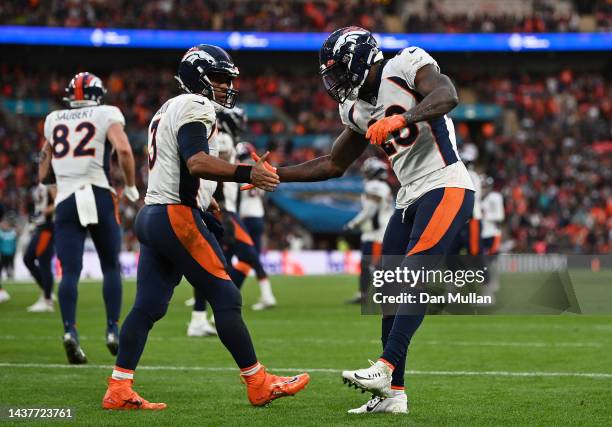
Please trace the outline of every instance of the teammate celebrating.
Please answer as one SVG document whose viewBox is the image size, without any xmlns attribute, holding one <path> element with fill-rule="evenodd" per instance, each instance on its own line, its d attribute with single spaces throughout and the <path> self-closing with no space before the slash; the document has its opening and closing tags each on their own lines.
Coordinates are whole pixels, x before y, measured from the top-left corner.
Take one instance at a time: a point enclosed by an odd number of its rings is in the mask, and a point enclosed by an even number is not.
<svg viewBox="0 0 612 427">
<path fill-rule="evenodd" d="M 359 282 L 359 292 L 346 302 L 350 304 L 361 304 L 366 296 L 368 284 L 373 270 L 379 263 L 382 252 L 382 242 L 386 226 L 393 213 L 392 196 L 391 189 L 387 181 L 387 164 L 374 157 L 366 160 L 362 166 L 361 171 L 364 177 L 364 192 L 361 198 L 362 209 L 357 216 L 347 223 L 346 228 L 350 230 L 360 228 L 361 232 L 361 270 Z"/>
<path fill-rule="evenodd" d="M 396 202 L 396 209 L 388 224 L 383 241 L 383 264 L 387 255 L 405 255 L 403 266 L 410 269 L 420 269 L 422 264 L 415 263 L 416 255 L 443 255 L 462 226 L 469 218 L 474 202 L 473 184 L 457 153 L 453 124 L 446 114 L 458 104 L 456 91 L 449 78 L 441 73 L 435 60 L 419 47 L 406 48 L 391 60 L 385 60 L 370 32 L 359 27 L 347 27 L 335 31 L 325 41 L 320 52 L 320 76 L 329 95 L 340 104 L 340 115 L 345 128 L 334 144 L 331 154 L 294 166 L 277 168 L 281 182 L 323 180 L 340 176 L 364 151 L 369 141 L 381 147 L 389 157 L 401 185 Z M 423 314 L 382 316 L 382 341 L 384 350 L 379 360 L 367 369 L 343 372 L 344 381 L 371 392 L 376 396 L 371 402 L 350 412 L 407 412 L 407 400 L 404 390 L 404 371 L 408 344 L 423 319 Z"/>
<path fill-rule="evenodd" d="M 220 246 L 201 218 L 204 208 L 202 201 L 210 201 L 212 186 L 201 185 L 201 180 L 249 182 L 267 191 L 273 191 L 279 183 L 278 176 L 263 165 L 267 154 L 255 166 L 235 165 L 218 158 L 216 138 L 217 130 L 214 102 L 226 108 L 233 108 L 237 93 L 231 85 L 238 72 L 229 55 L 221 48 L 203 44 L 188 50 L 180 62 L 177 79 L 184 93 L 169 100 L 154 115 L 149 127 L 149 177 L 145 205 L 138 214 L 135 227 L 141 248 L 137 274 L 137 292 L 134 305 L 121 328 L 119 354 L 102 404 L 105 409 L 165 409 L 166 403 L 149 403 L 132 390 L 133 376 L 153 324 L 164 316 L 175 288 L 184 276 L 197 289 L 202 292 L 214 311 L 218 335 L 240 368 L 241 377 L 246 384 L 249 401 L 255 406 L 264 405 L 274 399 L 297 393 L 310 381 L 307 373 L 291 377 L 280 377 L 267 373 L 257 359 L 249 333 L 241 315 L 241 296 L 237 287 L 231 282 Z"/>
<path fill-rule="evenodd" d="M 46 117 L 44 128 L 46 142 L 42 150 L 39 168 L 39 180 L 44 183 L 51 165 L 57 181 L 55 232 L 55 246 L 62 270 L 62 278 L 59 285 L 58 296 L 64 328 L 64 345 L 69 362 L 73 364 L 87 363 L 86 356 L 80 346 L 76 326 L 77 286 L 81 271 L 85 238 L 89 232 L 98 253 L 103 276 L 103 292 L 106 309 L 106 344 L 111 354 L 116 355 L 118 344 L 118 324 L 121 306 L 122 290 L 119 259 L 121 240 L 116 195 L 109 181 L 111 151 L 116 151 L 126 185 L 123 193 L 131 202 L 140 198 L 135 183 L 133 154 L 124 128 L 125 120 L 120 110 L 114 106 L 101 104 L 106 91 L 101 80 L 91 73 L 83 72 L 77 74 L 69 83 L 64 100 L 69 105 L 69 109 L 54 111 Z"/>
<path fill-rule="evenodd" d="M 52 296 L 53 284 L 54 280 L 53 276 L 51 263 L 53 254 L 53 226 L 54 200 L 56 193 L 55 185 L 48 185 L 40 184 L 32 190 L 32 195 L 34 202 L 34 214 L 32 220 L 36 228 L 33 232 L 30 241 L 24 254 L 23 261 L 38 285 L 42 289 L 42 294 L 38 300 L 26 310 L 30 312 L 54 312 L 54 307 Z"/>
</svg>

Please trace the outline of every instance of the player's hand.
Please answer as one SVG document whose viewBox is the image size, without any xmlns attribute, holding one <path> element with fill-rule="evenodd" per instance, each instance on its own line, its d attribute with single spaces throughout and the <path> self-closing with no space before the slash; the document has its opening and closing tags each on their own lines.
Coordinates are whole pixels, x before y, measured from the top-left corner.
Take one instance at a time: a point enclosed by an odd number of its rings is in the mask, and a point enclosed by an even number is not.
<svg viewBox="0 0 612 427">
<path fill-rule="evenodd" d="M 403 128 L 407 125 L 405 118 L 400 114 L 396 114 L 391 116 L 383 118 L 377 121 L 369 127 L 366 133 L 366 138 L 369 139 L 371 144 L 380 145 L 385 142 L 389 134 Z"/>
<path fill-rule="evenodd" d="M 220 211 L 220 207 L 217 201 L 213 198 L 211 198 L 211 200 L 207 210 L 208 211 L 212 213 L 214 213 Z"/>
<path fill-rule="evenodd" d="M 250 178 L 253 185 L 266 191 L 270 192 L 274 191 L 280 182 L 279 177 L 276 173 L 275 170 L 266 160 L 270 153 L 266 152 L 261 158 L 258 158 L 257 162 L 251 170 L 251 174 Z"/>
<path fill-rule="evenodd" d="M 263 164 L 265 168 L 272 172 L 276 172 L 277 169 L 269 164 L 265 159 Z M 240 186 L 240 191 L 244 191 L 249 190 L 255 188 L 255 185 L 251 184 L 248 184 L 241 187 Z M 252 157 L 253 161 L 258 162 L 260 161 L 260 157 L 254 152 L 251 153 L 251 159 Z"/>
<path fill-rule="evenodd" d="M 138 190 L 136 186 L 127 186 L 126 188 L 125 186 L 123 193 L 128 200 L 132 202 L 134 202 L 138 200 L 140 196 Z"/>
</svg>

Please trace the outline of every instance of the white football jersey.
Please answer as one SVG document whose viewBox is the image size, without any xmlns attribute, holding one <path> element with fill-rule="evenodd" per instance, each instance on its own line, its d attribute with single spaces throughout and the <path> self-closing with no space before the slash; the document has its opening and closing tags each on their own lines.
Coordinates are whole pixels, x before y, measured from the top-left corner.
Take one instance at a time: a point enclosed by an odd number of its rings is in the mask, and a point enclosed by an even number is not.
<svg viewBox="0 0 612 427">
<path fill-rule="evenodd" d="M 231 163 L 235 163 L 236 157 L 236 151 L 233 138 L 227 132 L 219 132 L 216 140 L 218 148 L 219 154 L 221 157 Z M 239 193 L 239 184 L 234 182 L 223 182 L 223 195 L 225 202 L 225 209 L 230 212 L 238 213 L 238 202 L 240 194 Z"/>
<path fill-rule="evenodd" d="M 482 199 L 482 233 L 481 231 L 482 238 L 488 238 L 501 235 L 501 230 L 500 225 L 505 218 L 505 214 L 502 194 L 495 191 L 491 191 Z"/>
<path fill-rule="evenodd" d="M 394 171 L 402 186 L 397 197 L 397 208 L 405 208 L 426 192 L 440 187 L 456 187 L 474 190 L 466 169 L 458 156 L 453 123 L 447 115 L 433 120 L 411 124 L 394 137 L 390 137 L 382 147 L 389 157 Z M 418 70 L 429 63 L 439 69 L 435 60 L 425 51 L 417 47 L 411 47 L 403 50 L 397 55 L 383 64 L 377 77 L 378 92 L 375 97 L 375 105 L 360 99 L 346 101 L 339 106 L 342 123 L 357 133 L 365 134 L 369 126 L 381 118 L 408 111 L 420 102 L 423 97 L 415 88 L 415 78 Z"/>
<path fill-rule="evenodd" d="M 482 192 L 482 188 L 481 179 L 478 173 L 471 169 L 468 169 L 468 173 L 474 186 L 475 193 L 474 196 L 474 206 L 472 216 L 473 219 L 480 220 L 482 219 L 482 211 L 481 204 Z"/>
<path fill-rule="evenodd" d="M 376 179 L 364 181 L 364 191 L 361 197 L 362 210 L 351 221 L 354 226 L 358 226 L 361 231 L 361 238 L 362 242 L 382 242 L 387 224 L 393 213 L 393 199 L 391 189 L 386 182 Z M 374 202 L 373 198 L 367 196 L 374 196 L 379 200 Z"/>
<path fill-rule="evenodd" d="M 264 215 L 264 206 L 263 199 L 264 191 L 256 187 L 249 190 L 240 193 L 240 207 L 239 205 L 240 216 L 244 218 L 248 217 L 255 218 L 262 218 Z"/>
<path fill-rule="evenodd" d="M 80 188 L 88 184 L 113 190 L 110 185 L 109 179 L 110 167 L 110 159 L 113 147 L 106 137 L 108 128 L 115 122 L 125 126 L 125 118 L 117 107 L 106 105 L 96 106 L 59 110 L 50 113 L 46 118 L 44 126 L 44 135 L 52 148 L 52 166 L 57 180 L 57 196 L 55 200 L 55 206 L 64 200 Z"/>
<path fill-rule="evenodd" d="M 44 212 L 51 204 L 52 202 L 48 185 L 40 184 L 32 188 L 31 192 L 34 203 L 34 213 L 32 217 L 33 224 L 40 225 L 52 220 L 53 215 L 45 215 Z"/>
<path fill-rule="evenodd" d="M 168 100 L 155 114 L 149 126 L 148 154 L 149 170 L 148 186 L 145 201 L 146 205 L 157 204 L 181 204 L 203 210 L 207 208 L 216 186 L 214 182 L 208 186 L 204 180 L 191 176 L 180 154 L 177 137 L 179 129 L 185 124 L 193 122 L 200 122 L 205 125 L 208 138 L 209 155 L 217 156 L 218 152 L 215 138 L 217 131 L 215 110 L 210 100 L 201 96 L 192 94 L 182 94 Z"/>
</svg>

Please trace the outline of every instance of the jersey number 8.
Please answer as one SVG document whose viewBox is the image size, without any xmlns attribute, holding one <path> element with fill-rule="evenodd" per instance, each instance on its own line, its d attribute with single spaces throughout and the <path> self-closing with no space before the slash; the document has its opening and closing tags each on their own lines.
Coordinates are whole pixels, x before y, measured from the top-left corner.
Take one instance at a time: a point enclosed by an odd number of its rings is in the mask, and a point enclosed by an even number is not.
<svg viewBox="0 0 612 427">
<path fill-rule="evenodd" d="M 69 138 L 69 130 L 67 126 L 63 124 L 56 125 L 52 132 L 52 149 L 53 157 L 57 159 L 65 157 L 70 150 Z M 89 122 L 81 122 L 76 126 L 75 131 L 78 132 L 86 131 L 80 141 L 74 149 L 73 154 L 74 157 L 95 156 L 95 148 L 86 148 L 87 145 L 95 135 L 95 126 Z"/>
</svg>

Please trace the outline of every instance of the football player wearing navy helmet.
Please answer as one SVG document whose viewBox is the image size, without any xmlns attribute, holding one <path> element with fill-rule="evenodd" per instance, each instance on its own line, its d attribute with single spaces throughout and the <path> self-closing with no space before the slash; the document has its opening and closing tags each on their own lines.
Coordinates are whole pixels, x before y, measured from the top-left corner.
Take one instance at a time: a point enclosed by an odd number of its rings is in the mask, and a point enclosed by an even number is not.
<svg viewBox="0 0 612 427">
<path fill-rule="evenodd" d="M 360 27 L 351 26 L 334 31 L 325 41 L 320 51 L 320 75 L 324 86 L 331 97 L 339 103 L 339 111 L 345 129 L 335 141 L 330 154 L 295 166 L 279 167 L 277 171 L 281 182 L 318 181 L 342 176 L 346 170 L 366 149 L 368 142 L 382 148 L 388 157 L 401 186 L 396 199 L 396 208 L 385 231 L 382 250 L 384 268 L 394 267 L 387 264 L 388 255 L 399 255 L 405 268 L 421 270 L 426 255 L 443 256 L 457 233 L 470 216 L 474 201 L 474 189 L 468 173 L 457 152 L 453 123 L 447 115 L 458 103 L 457 91 L 449 78 L 441 73 L 437 62 L 424 50 L 414 46 L 403 49 L 393 58 L 385 60 L 372 33 Z M 424 308 L 419 306 L 417 314 L 395 316 L 406 312 L 386 312 L 382 322 L 382 339 L 384 350 L 378 361 L 371 368 L 343 372 L 344 381 L 379 397 L 375 402 L 350 411 L 359 413 L 390 412 L 407 412 L 407 400 L 404 390 L 404 371 L 408 344 L 423 319 Z"/>
</svg>

